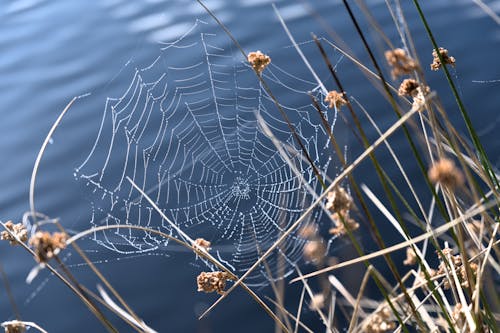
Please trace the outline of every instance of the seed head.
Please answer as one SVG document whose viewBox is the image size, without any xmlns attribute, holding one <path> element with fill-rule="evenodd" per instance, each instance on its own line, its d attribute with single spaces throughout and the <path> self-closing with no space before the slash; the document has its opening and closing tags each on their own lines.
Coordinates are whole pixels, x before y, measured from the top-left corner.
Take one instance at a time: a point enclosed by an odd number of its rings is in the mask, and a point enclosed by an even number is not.
<svg viewBox="0 0 500 333">
<path fill-rule="evenodd" d="M 31 238 L 29 241 L 30 246 L 32 246 L 34 251 L 36 255 L 36 260 L 41 263 L 45 263 L 57 254 L 60 250 L 65 248 L 66 244 L 67 236 L 65 233 L 57 232 L 51 234 L 48 232 L 37 231 Z"/>
<path fill-rule="evenodd" d="M 416 80 L 412 79 L 405 79 L 401 84 L 399 88 L 398 93 L 400 96 L 413 96 L 413 94 L 417 91 L 415 90 L 419 87 L 419 83 Z"/>
<path fill-rule="evenodd" d="M 410 247 L 409 246 L 406 250 L 406 258 L 403 262 L 403 264 L 407 266 L 414 265 L 417 263 L 417 256 L 414 250 Z"/>
<path fill-rule="evenodd" d="M 455 306 L 451 316 L 454 322 L 454 323 L 458 328 L 463 329 L 465 325 L 466 321 L 465 315 L 462 309 L 462 305 L 461 303 L 457 303 Z"/>
<path fill-rule="evenodd" d="M 335 236 L 341 236 L 345 234 L 349 231 L 354 231 L 359 228 L 359 224 L 354 219 L 350 218 L 349 212 L 345 210 L 333 213 L 331 218 L 334 220 L 335 226 L 329 230 L 329 233 Z"/>
<path fill-rule="evenodd" d="M 256 51 L 254 52 L 250 52 L 247 57 L 248 62 L 249 62 L 255 71 L 259 74 L 261 74 L 264 69 L 270 64 L 271 60 L 269 56 L 264 54 L 260 51 Z"/>
<path fill-rule="evenodd" d="M 409 96 L 413 97 L 413 106 L 417 107 L 422 106 L 425 102 L 425 96 L 430 92 L 430 88 L 427 86 L 419 84 L 416 80 L 412 79 L 405 79 L 401 84 L 397 93 L 401 96 Z"/>
<path fill-rule="evenodd" d="M 420 271 L 418 275 L 418 281 L 425 284 L 425 281 L 427 281 L 427 277 L 424 271 Z M 436 270 L 432 268 L 428 268 L 427 271 L 427 272 L 431 278 L 436 276 L 437 275 L 437 271 Z M 426 288 L 425 286 L 424 288 Z"/>
<path fill-rule="evenodd" d="M 197 247 L 201 248 L 208 252 L 211 248 L 210 249 L 211 243 L 211 242 L 206 240 L 202 238 L 197 238 L 194 242 L 194 246 Z"/>
<path fill-rule="evenodd" d="M 14 246 L 19 244 L 18 240 L 22 242 L 26 242 L 28 238 L 28 233 L 26 227 L 21 223 L 14 224 L 12 221 L 9 221 L 5 223 L 5 227 L 10 231 L 10 233 L 6 230 L 2 231 L 0 234 L 0 240 L 5 240 L 9 241 L 10 245 Z"/>
<path fill-rule="evenodd" d="M 311 224 L 307 225 L 306 225 L 300 228 L 298 233 L 300 237 L 310 240 L 316 238 L 317 236 L 317 231 L 315 226 Z"/>
<path fill-rule="evenodd" d="M 221 295 L 224 294 L 224 288 L 225 290 L 227 280 L 234 280 L 229 273 L 220 271 L 216 271 L 214 272 L 202 272 L 198 275 L 197 280 L 198 291 L 202 291 L 207 293 L 216 292 Z"/>
<path fill-rule="evenodd" d="M 430 92 L 430 88 L 427 86 L 420 86 L 416 88 L 416 93 L 413 94 L 413 101 L 412 106 L 415 107 L 422 107 L 425 103 L 426 99 L 426 95 Z"/>
<path fill-rule="evenodd" d="M 2 323 L 3 328 L 4 326 L 5 332 L 6 333 L 22 333 L 26 332 L 26 325 L 22 322 L 17 320 L 13 320 L 11 321 Z"/>
<path fill-rule="evenodd" d="M 446 158 L 442 158 L 433 165 L 428 172 L 429 179 L 434 183 L 438 183 L 451 189 L 464 185 L 464 178 L 462 174 L 456 167 L 453 161 Z"/>
<path fill-rule="evenodd" d="M 347 211 L 351 209 L 353 205 L 353 199 L 346 190 L 342 187 L 336 187 L 327 194 L 327 202 L 325 207 L 333 213 L 340 211 Z"/>
<path fill-rule="evenodd" d="M 323 261 L 325 259 L 326 251 L 325 245 L 319 240 L 312 240 L 307 242 L 304 246 L 303 251 L 304 256 L 306 259 L 315 263 L 319 263 Z"/>
<path fill-rule="evenodd" d="M 455 64 L 455 58 L 451 56 L 448 55 L 448 50 L 444 48 L 440 47 L 439 48 L 439 52 L 444 62 L 444 64 L 448 64 L 454 66 Z M 433 57 L 433 61 L 431 65 L 431 70 L 436 71 L 440 69 L 442 65 L 437 52 L 434 49 L 432 52 Z"/>
<path fill-rule="evenodd" d="M 312 296 L 310 306 L 309 304 L 310 309 L 314 311 L 322 309 L 325 305 L 325 298 L 323 294 L 319 293 L 317 294 L 315 294 Z"/>
<path fill-rule="evenodd" d="M 382 308 L 382 309 L 371 316 L 366 328 L 366 332 L 371 333 L 382 333 L 392 331 L 396 328 L 396 324 L 392 321 L 390 319 L 391 314 L 390 310 L 386 307 Z"/>
<path fill-rule="evenodd" d="M 397 48 L 393 50 L 389 50 L 385 52 L 385 56 L 388 63 L 392 68 L 391 73 L 392 78 L 395 79 L 400 76 L 410 74 L 419 67 L 417 64 L 412 58 L 407 55 L 405 49 Z"/>
<path fill-rule="evenodd" d="M 469 280 L 467 276 L 467 271 L 465 265 L 463 265 L 462 259 L 460 255 L 452 255 L 452 249 L 446 248 L 442 250 L 442 253 L 446 258 L 454 269 L 457 269 L 457 276 L 460 283 L 462 287 L 467 288 L 469 285 Z M 447 273 L 447 267 L 440 253 L 438 253 L 441 261 L 436 274 L 440 275 Z M 478 269 L 478 265 L 474 262 L 470 262 L 469 265 L 471 272 L 475 277 Z M 451 285 L 450 279 L 449 281 L 447 277 L 445 277 L 443 283 L 444 289 L 450 289 Z"/>
<path fill-rule="evenodd" d="M 450 248 L 447 247 L 443 249 L 442 248 L 441 252 L 436 251 L 437 254 L 440 260 L 444 260 L 448 256 L 453 254 L 453 250 Z"/>
<path fill-rule="evenodd" d="M 334 90 L 330 91 L 329 91 L 325 98 L 325 102 L 329 104 L 329 108 L 332 109 L 334 108 L 338 110 L 342 106 L 347 104 L 347 102 L 345 98 L 344 97 L 344 93 L 340 93 Z"/>
</svg>

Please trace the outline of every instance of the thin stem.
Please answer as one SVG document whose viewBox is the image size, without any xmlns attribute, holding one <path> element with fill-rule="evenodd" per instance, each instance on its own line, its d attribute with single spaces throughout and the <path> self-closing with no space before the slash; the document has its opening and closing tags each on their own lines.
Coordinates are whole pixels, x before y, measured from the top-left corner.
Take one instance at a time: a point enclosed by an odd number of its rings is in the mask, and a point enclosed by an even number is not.
<svg viewBox="0 0 500 333">
<path fill-rule="evenodd" d="M 500 186 L 499 182 L 494 172 L 490 162 L 480 141 L 473 127 L 471 120 L 461 99 L 456 86 L 453 81 L 443 58 L 439 50 L 439 46 L 436 40 L 421 8 L 418 0 L 412 0 L 419 14 L 421 20 L 437 54 L 442 65 L 442 68 L 460 111 L 466 125 L 467 129 L 475 147 L 479 153 L 480 161 L 488 175 L 491 182 L 490 187 L 498 189 Z"/>
<path fill-rule="evenodd" d="M 19 309 L 13 295 L 11 287 L 7 276 L 4 270 L 2 265 L 0 263 L 0 273 L 5 287 L 6 293 L 8 297 L 11 304 L 11 306 L 17 320 L 21 320 L 21 316 L 19 310 Z"/>
</svg>

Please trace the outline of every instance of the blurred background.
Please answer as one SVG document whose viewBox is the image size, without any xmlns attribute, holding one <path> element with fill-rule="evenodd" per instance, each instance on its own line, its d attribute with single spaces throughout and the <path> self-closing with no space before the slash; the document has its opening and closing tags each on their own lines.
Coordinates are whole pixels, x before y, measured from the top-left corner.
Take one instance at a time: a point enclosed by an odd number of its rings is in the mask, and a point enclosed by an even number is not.
<svg viewBox="0 0 500 333">
<path fill-rule="evenodd" d="M 28 0 L 0 0 L 0 221 L 18 221 L 29 208 L 28 191 L 32 167 L 39 149 L 50 127 L 66 104 L 75 96 L 91 94 L 78 100 L 54 135 L 41 164 L 35 193 L 37 210 L 59 219 L 68 230 L 79 231 L 89 227 L 91 216 L 88 190 L 72 175 L 91 149 L 98 131 L 106 98 L 124 91 L 132 79 L 122 72 L 132 66 L 145 67 L 157 57 L 161 42 L 170 42 L 180 37 L 198 19 L 208 22 L 207 33 L 211 29 L 227 43 L 227 38 L 195 0 L 104 0 L 100 1 Z M 273 322 L 246 294 L 237 290 L 205 319 L 198 321 L 197 316 L 215 300 L 215 296 L 197 293 L 195 280 L 201 268 L 190 253 L 161 252 L 137 256 L 120 256 L 106 252 L 91 241 L 81 243 L 116 288 L 143 319 L 159 332 L 270 332 Z M 500 28 L 471 0 L 441 0 L 422 4 L 440 45 L 445 46 L 458 61 L 454 73 L 464 101 L 493 163 L 498 167 L 500 160 L 500 142 L 496 130 L 499 124 L 500 80 Z M 102 326 L 74 295 L 57 280 L 44 271 L 28 286 L 24 280 L 34 264 L 28 253 L 1 242 L 0 247 L 0 262 L 9 280 L 23 319 L 35 322 L 51 332 L 82 332 L 103 331 Z M 260 50 L 271 55 L 275 63 L 298 76 L 313 80 L 306 67 L 297 58 L 271 7 L 271 1 L 261 0 L 218 1 L 205 2 L 227 26 L 247 51 Z M 340 1 L 292 1 L 274 1 L 298 43 L 310 44 L 312 33 L 329 39 L 329 28 L 341 36 L 357 57 L 371 68 L 369 61 Z M 337 69 L 349 94 L 365 106 L 384 129 L 396 119 L 386 103 L 353 64 L 332 50 L 332 60 L 339 61 Z M 442 73 L 429 71 L 432 48 L 414 8 L 407 2 L 405 14 L 430 86 L 438 92 L 450 116 L 459 130 L 466 131 Z M 384 1 L 369 0 L 365 3 L 396 47 L 401 45 Z M 84 265 L 70 256 L 64 258 L 83 284 L 93 288 L 95 280 Z M 346 140 L 349 159 L 354 159 L 363 149 L 338 122 L 337 126 Z M 15 318 L 4 289 L 0 287 L 0 321 Z M 317 71 L 328 77 L 321 56 L 310 45 L 309 59 Z M 286 302 L 293 309 L 297 307 L 300 288 L 294 284 L 287 292 Z M 318 331 L 322 325 L 314 312 L 306 310 L 303 321 Z M 362 165 L 356 174 L 376 190 L 379 183 L 365 172 L 370 167 Z M 347 273 L 354 293 L 360 280 L 354 272 L 339 272 L 339 280 Z M 365 22 L 363 26 L 373 45 L 383 45 L 380 39 Z M 340 240 L 334 247 L 340 257 L 351 255 Z M 485 1 L 495 12 L 500 13 L 500 1 Z M 259 288 L 261 295 L 271 295 L 270 288 Z M 379 48 L 377 55 L 382 63 L 384 48 Z M 409 165 L 407 171 L 417 173 L 416 166 Z M 117 322 L 121 331 L 131 330 Z M 366 249 L 376 248 L 366 240 Z M 396 136 L 394 144 L 405 139 Z"/>
</svg>

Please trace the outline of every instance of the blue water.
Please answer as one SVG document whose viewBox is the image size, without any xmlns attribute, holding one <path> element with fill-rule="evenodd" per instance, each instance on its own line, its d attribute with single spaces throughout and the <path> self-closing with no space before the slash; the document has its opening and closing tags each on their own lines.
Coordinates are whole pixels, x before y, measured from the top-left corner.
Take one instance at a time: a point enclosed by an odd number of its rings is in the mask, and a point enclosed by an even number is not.
<svg viewBox="0 0 500 333">
<path fill-rule="evenodd" d="M 124 72 L 133 66 L 144 67 L 158 56 L 159 42 L 175 40 L 198 19 L 213 22 L 195 1 L 179 0 L 102 1 L 24 0 L 14 1 L 0 0 L 0 220 L 19 220 L 28 208 L 28 190 L 32 167 L 39 149 L 50 127 L 64 106 L 75 96 L 91 94 L 78 100 L 54 135 L 41 164 L 35 192 L 37 210 L 58 218 L 68 230 L 82 230 L 91 226 L 90 191 L 73 177 L 74 170 L 87 156 L 97 135 L 106 97 L 122 93 L 130 81 Z M 236 329 L 240 332 L 271 331 L 271 321 L 247 295 L 237 290 L 205 320 L 197 321 L 197 314 L 214 300 L 216 296 L 197 293 L 194 279 L 201 267 L 189 253 L 165 251 L 146 256 L 118 256 L 107 252 L 92 242 L 81 244 L 97 262 L 98 266 L 139 315 L 152 327 L 161 332 L 230 332 Z M 498 114 L 500 83 L 478 83 L 473 81 L 499 80 L 500 28 L 470 0 L 450 1 L 425 4 L 424 8 L 441 45 L 445 45 L 457 60 L 456 77 L 463 98 L 495 164 L 500 165 L 500 142 L 494 132 L 500 121 Z M 67 288 L 43 271 L 30 286 L 23 281 L 34 264 L 28 254 L 1 243 L 0 261 L 9 279 L 23 319 L 36 322 L 51 332 L 80 332 L 103 331 L 102 326 Z M 298 76 L 312 79 L 306 68 L 297 58 L 278 22 L 268 1 L 210 1 L 206 3 L 231 30 L 246 50 L 261 50 L 278 56 L 272 60 Z M 394 121 L 394 116 L 387 105 L 346 59 L 339 63 L 338 71 L 348 92 L 366 106 L 383 127 Z M 322 26 L 300 2 L 277 1 L 277 4 L 298 43 L 311 41 L 310 32 L 326 37 Z M 367 59 L 343 8 L 338 1 L 314 1 L 310 4 L 344 39 L 366 64 Z M 459 114 L 441 73 L 427 72 L 429 86 L 441 93 L 441 98 L 457 128 L 465 133 Z M 413 8 L 408 6 L 407 18 L 423 63 L 430 60 L 431 46 Z M 383 1 L 368 1 L 370 9 L 394 43 L 399 44 Z M 96 281 L 78 258 L 64 257 L 83 285 L 93 287 Z M 13 313 L 3 288 L 0 292 L 0 320 L 13 319 Z M 351 159 L 361 151 L 356 139 L 345 134 Z M 321 58 L 310 51 L 315 69 L 327 75 Z M 305 321 L 319 330 L 316 314 L 305 312 Z M 295 287 L 291 287 L 289 303 L 293 307 L 297 302 Z M 500 12 L 500 1 L 487 1 L 496 11 Z M 130 330 L 118 321 L 116 325 L 125 332 Z M 409 173 L 418 172 L 415 166 L 408 166 Z M 375 179 L 367 178 L 365 182 L 377 185 Z M 214 24 L 211 29 L 222 35 Z M 333 53 L 334 60 L 338 60 L 340 55 Z M 271 293 L 266 289 L 261 289 L 262 294 Z M 375 138 L 373 130 L 368 136 Z"/>
</svg>

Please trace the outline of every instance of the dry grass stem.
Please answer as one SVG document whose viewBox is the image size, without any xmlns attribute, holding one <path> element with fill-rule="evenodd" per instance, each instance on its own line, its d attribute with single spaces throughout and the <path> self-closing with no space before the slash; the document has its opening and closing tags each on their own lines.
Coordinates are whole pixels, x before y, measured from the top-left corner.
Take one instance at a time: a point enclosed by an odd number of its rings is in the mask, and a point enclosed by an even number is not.
<svg viewBox="0 0 500 333">
<path fill-rule="evenodd" d="M 303 308 L 302 303 L 303 305 L 303 299 L 305 294 L 305 290 L 303 287 L 303 290 L 301 294 L 301 298 L 299 301 L 298 313 L 296 317 L 288 311 L 281 305 L 279 303 L 272 299 L 268 297 L 266 297 L 269 301 L 277 307 L 279 307 L 282 312 L 286 314 L 289 318 L 295 322 L 295 327 L 293 333 L 297 333 L 298 331 L 299 326 L 303 328 L 306 332 L 310 333 L 314 333 L 314 331 L 312 330 L 307 326 L 300 320 L 300 315 Z"/>
<path fill-rule="evenodd" d="M 78 99 L 87 96 L 85 95 L 74 97 L 66 106 L 60 114 L 52 126 L 47 135 L 41 147 L 34 164 L 30 181 L 29 196 L 31 213 L 32 217 L 36 220 L 37 214 L 36 214 L 34 194 L 35 190 L 36 177 L 41 160 L 48 145 L 55 131 L 59 125 L 62 120 L 64 116 L 74 103 Z"/>
<path fill-rule="evenodd" d="M 114 312 L 130 324 L 139 332 L 144 333 L 158 333 L 147 325 L 143 320 L 139 318 L 133 313 L 128 309 L 123 309 L 116 304 L 113 300 L 106 292 L 102 286 L 98 284 L 97 287 L 98 291 L 101 296 L 103 303 L 107 308 Z M 100 301 L 97 297 L 93 297 L 95 298 Z"/>
<path fill-rule="evenodd" d="M 304 63 L 307 68 L 324 94 L 328 94 L 326 88 L 322 81 L 315 71 L 306 57 L 302 51 L 299 45 L 295 40 L 286 23 L 275 4 L 273 2 L 272 6 L 276 15 L 278 18 L 284 30 L 292 44 Z"/>
</svg>

